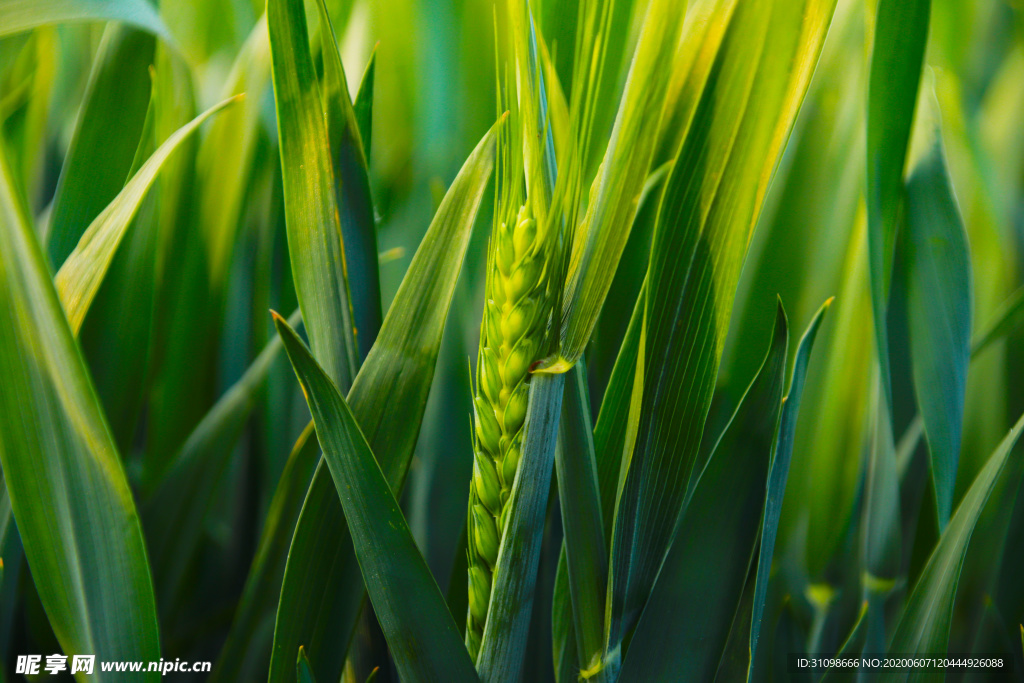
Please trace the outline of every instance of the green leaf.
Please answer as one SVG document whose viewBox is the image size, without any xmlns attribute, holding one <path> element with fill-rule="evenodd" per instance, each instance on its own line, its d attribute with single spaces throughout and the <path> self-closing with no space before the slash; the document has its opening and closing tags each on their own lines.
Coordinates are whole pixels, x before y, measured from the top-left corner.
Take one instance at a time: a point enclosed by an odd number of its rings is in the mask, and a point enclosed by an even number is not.
<svg viewBox="0 0 1024 683">
<path fill-rule="evenodd" d="M 908 322 L 913 376 L 919 410 L 923 419 L 931 462 L 931 471 L 936 500 L 939 530 L 943 530 L 951 514 L 961 442 L 972 320 L 973 288 L 967 237 L 947 169 L 937 120 L 928 151 L 913 169 L 907 182 L 907 213 L 906 234 L 902 242 L 906 266 Z M 934 102 L 934 93 L 927 101 Z"/>
<path fill-rule="evenodd" d="M 300 646 L 298 652 L 296 667 L 296 675 L 299 683 L 315 683 L 315 678 L 313 675 L 310 663 L 305 653 L 304 647 Z"/>
<path fill-rule="evenodd" d="M 347 398 L 393 492 L 402 490 L 428 396 L 448 310 L 476 216 L 494 164 L 496 134 L 498 123 L 481 140 L 448 190 L 411 263 L 385 319 L 375 345 L 364 362 Z M 306 645 L 318 680 L 338 680 L 348 643 L 360 608 L 363 590 L 338 497 L 328 473 L 320 466 L 310 487 L 291 544 L 277 615 L 270 681 L 289 681 L 294 674 L 293 656 L 299 645 Z"/>
<path fill-rule="evenodd" d="M 163 164 L 185 138 L 194 132 L 209 117 L 236 101 L 238 97 L 221 102 L 197 117 L 176 132 L 158 148 L 117 196 L 96 218 L 82 236 L 78 244 L 63 264 L 55 277 L 55 284 L 72 330 L 77 333 L 101 284 L 120 243 L 146 194 L 153 183 Z"/>
<path fill-rule="evenodd" d="M 57 185 L 47 239 L 47 253 L 54 270 L 60 268 L 87 228 L 125 186 L 142 133 L 151 91 L 149 68 L 154 59 L 155 41 L 151 34 L 120 25 L 111 25 L 105 30 L 90 74 L 85 96 Z M 111 130 L 119 131 L 117 135 L 110 135 Z"/>
<path fill-rule="evenodd" d="M 310 47 L 304 7 L 302 0 L 269 0 L 267 10 L 273 79 L 284 190 L 284 202 L 291 269 L 299 304 L 314 355 L 334 380 L 347 391 L 358 367 L 355 331 L 339 214 L 327 127 Z"/>
<path fill-rule="evenodd" d="M 797 421 L 808 365 L 816 337 L 822 321 L 833 300 L 829 299 L 819 309 L 800 340 L 794 362 L 789 390 L 784 400 L 775 449 L 768 476 L 767 489 L 752 609 L 749 644 L 750 666 L 747 673 L 747 680 L 751 679 L 768 591 L 775 546 L 792 455 Z"/>
<path fill-rule="evenodd" d="M 728 327 L 734 295 L 748 244 L 771 177 L 807 87 L 836 3 L 830 0 L 810 0 L 794 3 L 738 3 L 733 11 L 687 135 L 669 177 L 652 246 L 640 355 L 630 414 L 635 416 L 635 439 L 625 442 L 626 474 L 620 480 L 612 543 L 609 652 L 614 653 L 639 616 L 669 545 L 675 525 L 696 478 L 695 465 Z"/>
<path fill-rule="evenodd" d="M 375 45 L 365 69 L 353 106 L 364 153 L 368 165 L 371 155 L 372 127 L 372 119 L 377 49 Z"/>
<path fill-rule="evenodd" d="M 740 601 L 758 539 L 770 466 L 777 446 L 788 348 L 788 325 L 780 301 L 769 350 L 760 369 L 714 449 L 675 532 L 673 542 L 634 633 L 622 667 L 621 680 L 712 680 L 719 665 Z"/>
<path fill-rule="evenodd" d="M 583 354 L 612 283 L 609 273 L 614 273 L 627 242 L 656 144 L 658 127 L 671 73 L 671 67 L 682 29 L 686 9 L 676 0 L 657 0 L 649 6 L 603 162 L 594 183 L 596 197 L 574 238 L 562 310 L 562 347 L 559 354 L 571 364 Z"/>
<path fill-rule="evenodd" d="M 300 513 L 305 495 L 319 459 L 320 452 L 311 421 L 296 443 L 279 478 L 261 533 L 259 543 L 242 592 L 228 636 L 210 678 L 211 682 L 253 680 L 263 675 L 268 666 L 276 599 L 279 594 L 291 537 Z"/>
<path fill-rule="evenodd" d="M 0 343 L 0 459 L 13 511 L 36 588 L 58 641 L 65 652 L 95 654 L 99 660 L 159 660 L 160 650 L 155 603 L 143 539 L 132 497 L 118 453 L 79 350 L 65 318 L 41 250 L 14 185 L 4 150 L 0 147 L 0 326 L 5 330 Z M 156 672 L 143 678 L 158 681 Z"/>
<path fill-rule="evenodd" d="M 908 655 L 947 652 L 954 602 L 961 571 L 971 537 L 985 504 L 1000 478 L 1024 426 L 1023 415 L 993 453 L 964 496 L 937 544 L 910 595 L 889 644 L 889 651 Z M 908 671 L 888 672 L 883 681 L 916 680 L 921 678 Z M 1017 475 L 1021 468 L 1015 467 L 1012 471 Z"/>
<path fill-rule="evenodd" d="M 281 349 L 281 340 L 275 337 L 264 348 L 242 376 L 217 402 L 190 435 L 174 459 L 169 471 L 158 475 L 159 485 L 143 506 L 143 514 L 154 571 L 154 579 L 162 613 L 174 610 L 182 601 L 181 595 L 189 568 L 194 559 L 209 516 L 234 451 L 234 447 L 249 416 L 256 405 L 259 394 Z M 291 324 L 297 324 L 301 319 L 297 311 L 291 315 Z"/>
<path fill-rule="evenodd" d="M 471 681 L 475 678 L 474 667 L 441 593 L 417 547 L 390 487 L 357 423 L 354 415 L 335 384 L 313 358 L 297 335 L 280 316 L 275 315 L 275 322 L 311 410 L 322 450 L 342 504 L 366 588 L 400 676 L 407 680 Z"/>
<path fill-rule="evenodd" d="M 170 35 L 154 7 L 144 0 L 0 0 L 0 37 L 47 25 L 89 21 L 115 21 L 141 27 L 170 41 Z"/>
<path fill-rule="evenodd" d="M 885 320 L 903 183 L 903 176 L 927 39 L 931 0 L 878 0 L 869 78 L 867 110 L 867 209 L 869 266 L 876 341 L 882 376 L 882 388 L 886 409 L 892 410 L 887 329 Z"/>
<path fill-rule="evenodd" d="M 570 370 L 564 392 L 556 458 L 556 464 L 570 594 L 572 601 L 574 631 L 580 665 L 585 670 L 600 663 L 604 639 L 604 602 L 607 579 L 607 556 L 602 518 L 587 381 L 584 363 L 579 362 Z"/>
<path fill-rule="evenodd" d="M 528 409 L 523 429 L 525 433 L 521 458 L 508 504 L 510 509 L 499 549 L 487 617 L 477 663 L 481 681 L 519 681 L 532 613 L 535 587 L 549 494 L 565 378 L 565 374 L 538 374 L 531 379 Z"/>
<path fill-rule="evenodd" d="M 318 0 L 323 59 L 322 95 L 334 173 L 335 191 L 340 214 L 341 231 L 345 254 L 346 276 L 351 291 L 354 325 L 361 360 L 372 346 L 381 325 L 381 297 L 374 207 L 369 184 L 366 156 L 363 149 L 359 125 L 348 90 L 346 77 L 324 0 Z"/>
</svg>

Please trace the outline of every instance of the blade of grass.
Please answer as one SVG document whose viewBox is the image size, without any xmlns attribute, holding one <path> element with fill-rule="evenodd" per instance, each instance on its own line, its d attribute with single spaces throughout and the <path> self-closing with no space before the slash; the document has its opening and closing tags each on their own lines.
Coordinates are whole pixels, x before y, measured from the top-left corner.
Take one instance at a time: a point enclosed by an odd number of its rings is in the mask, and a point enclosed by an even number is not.
<svg viewBox="0 0 1024 683">
<path fill-rule="evenodd" d="M 952 510 L 957 468 L 960 453 L 972 322 L 973 288 L 970 257 L 966 233 L 948 173 L 937 120 L 933 120 L 927 133 L 933 138 L 924 157 L 914 167 L 906 184 L 908 216 L 905 239 L 899 243 L 905 248 L 908 319 L 913 377 L 919 411 L 923 419 L 930 457 L 940 533 L 945 527 Z M 925 99 L 937 117 L 938 105 L 933 92 Z"/>
<path fill-rule="evenodd" d="M 788 325 L 780 302 L 768 352 L 758 373 L 714 449 L 675 532 L 671 549 L 662 565 L 649 600 L 632 637 L 622 666 L 621 680 L 712 680 L 720 661 L 740 601 L 758 539 L 771 462 L 777 447 L 788 349 Z"/>
<path fill-rule="evenodd" d="M 684 9 L 676 0 L 657 0 L 649 6 L 601 169 L 594 181 L 596 198 L 574 237 L 562 312 L 562 348 L 559 354 L 570 364 L 581 356 L 591 335 L 612 282 L 607 273 L 614 273 L 627 242 L 654 151 L 672 64 L 683 25 Z"/>
<path fill-rule="evenodd" d="M 304 5 L 300 0 L 269 0 L 267 7 L 272 69 L 284 189 L 285 212 L 291 268 L 300 307 L 314 355 L 332 377 L 345 391 L 350 386 L 358 367 L 355 332 L 343 241 L 327 127 L 324 117 L 321 95 L 311 54 Z"/>
<path fill-rule="evenodd" d="M 64 316 L 39 244 L 31 227 L 21 198 L 17 195 L 4 150 L 0 146 L 0 325 L 5 331 L 0 344 L 0 457 L 7 489 L 34 582 L 56 637 L 65 652 L 93 653 L 101 660 L 157 660 L 160 654 L 155 602 L 141 529 L 124 470 L 80 352 Z M 142 680 L 159 680 L 159 673 L 141 675 Z M 99 679 L 112 679 L 97 671 Z"/>
<path fill-rule="evenodd" d="M 611 593 L 608 650 L 613 658 L 644 607 L 696 475 L 694 468 L 717 374 L 740 270 L 768 185 L 814 69 L 836 3 L 812 0 L 803 3 L 741 2 L 733 12 L 683 146 L 668 179 L 652 247 L 643 326 L 642 372 L 638 368 L 630 414 L 636 440 L 627 439 L 614 523 L 610 568 Z"/>
<path fill-rule="evenodd" d="M 474 222 L 494 164 L 496 130 L 500 122 L 484 136 L 449 189 L 416 254 L 388 312 L 374 346 L 361 368 L 347 398 L 393 491 L 402 490 L 428 396 L 446 317 Z M 314 476 L 292 540 L 277 612 L 270 678 L 273 682 L 294 680 L 294 655 L 299 645 L 306 645 L 318 680 L 337 680 L 340 676 L 348 642 L 361 605 L 363 590 L 338 496 L 328 474 L 321 465 Z"/>
<path fill-rule="evenodd" d="M 407 680 L 472 681 L 475 677 L 474 668 L 442 595 L 417 547 L 401 510 L 351 410 L 338 389 L 284 319 L 275 314 L 274 320 L 313 416 L 318 439 L 343 507 L 366 588 L 400 676 Z"/>
<path fill-rule="evenodd" d="M 47 238 L 47 253 L 54 270 L 59 269 L 76 245 L 87 228 L 124 187 L 142 133 L 151 91 L 149 67 L 154 58 L 155 42 L 153 35 L 124 26 L 112 25 L 105 30 L 89 78 L 84 99 L 58 180 Z M 110 135 L 111 130 L 119 131 L 117 135 Z"/>
<path fill-rule="evenodd" d="M 55 284 L 65 310 L 72 331 L 77 334 L 118 247 L 148 190 L 152 185 L 163 164 L 185 138 L 194 132 L 208 118 L 237 100 L 240 96 L 223 101 L 211 108 L 180 129 L 158 148 L 117 196 L 96 218 L 82 236 L 78 244 L 61 267 L 55 278 Z"/>
<path fill-rule="evenodd" d="M 360 359 L 364 358 L 373 344 L 382 319 L 378 254 L 373 204 L 368 177 L 367 160 L 363 147 L 357 118 L 348 90 L 347 81 L 325 1 L 317 0 L 323 61 L 322 95 L 334 172 L 335 192 L 340 213 L 340 225 L 345 254 L 346 274 L 351 293 L 353 320 Z"/>
<path fill-rule="evenodd" d="M 362 144 L 365 159 L 368 166 L 371 155 L 373 105 L 377 49 L 375 45 L 364 72 L 353 104 L 353 108 Z"/>
<path fill-rule="evenodd" d="M 556 458 L 556 465 L 566 558 L 569 591 L 572 602 L 575 639 L 581 668 L 588 671 L 600 664 L 603 647 L 604 600 L 607 581 L 607 560 L 592 429 L 585 366 L 581 361 L 569 373 L 564 392 Z"/>
<path fill-rule="evenodd" d="M 775 546 L 792 455 L 797 421 L 808 365 L 818 331 L 832 300 L 828 299 L 819 309 L 800 340 L 794 362 L 789 389 L 783 401 L 780 423 L 773 456 L 769 471 L 754 594 L 752 608 L 749 641 L 749 666 L 747 672 L 747 681 L 752 680 L 753 670 L 767 597 Z"/>
</svg>

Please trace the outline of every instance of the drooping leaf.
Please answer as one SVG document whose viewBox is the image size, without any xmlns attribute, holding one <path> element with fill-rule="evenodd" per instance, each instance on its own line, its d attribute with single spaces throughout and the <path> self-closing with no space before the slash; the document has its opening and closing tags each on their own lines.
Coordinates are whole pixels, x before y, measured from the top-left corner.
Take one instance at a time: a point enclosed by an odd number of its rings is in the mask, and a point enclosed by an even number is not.
<svg viewBox="0 0 1024 683">
<path fill-rule="evenodd" d="M 912 591 L 889 644 L 890 651 L 911 655 L 947 651 L 955 597 L 966 552 L 975 527 L 989 497 L 1007 466 L 1010 456 L 1024 426 L 1023 416 L 1009 432 L 978 475 L 958 506 Z M 910 671 L 887 672 L 882 678 L 887 681 L 916 680 L 920 678 Z M 1020 466 L 1016 462 L 1009 471 L 1019 476 Z"/>
<path fill-rule="evenodd" d="M 93 653 L 101 660 L 157 660 L 160 654 L 155 602 L 139 520 L 120 458 L 75 340 L 65 318 L 40 247 L 15 188 L 4 150 L 0 147 L 0 325 L 5 330 L 0 345 L 0 454 L 6 486 L 34 583 L 56 637 L 65 652 Z M 141 676 L 146 680 L 158 680 L 158 673 Z M 96 671 L 97 679 L 113 678 Z"/>
<path fill-rule="evenodd" d="M 112 25 L 105 30 L 89 79 L 84 100 L 58 181 L 47 239 L 47 251 L 53 270 L 59 269 L 89 226 L 124 187 L 142 133 L 151 91 L 149 68 L 154 56 L 155 42 L 153 35 L 126 26 Z M 118 130 L 118 135 L 110 135 L 110 130 Z"/>
<path fill-rule="evenodd" d="M 180 129 L 158 148 L 117 196 L 96 218 L 82 236 L 78 244 L 62 265 L 54 279 L 72 331 L 77 333 L 108 269 L 118 247 L 148 190 L 152 185 L 162 165 L 184 139 L 195 131 L 208 118 L 235 101 L 237 97 L 226 100 L 211 108 Z"/>
<path fill-rule="evenodd" d="M 907 182 L 907 213 L 906 234 L 901 243 L 905 249 L 907 304 L 912 366 L 918 406 L 923 420 L 929 450 L 940 532 L 945 526 L 951 513 L 960 451 L 972 322 L 973 293 L 970 258 L 965 230 L 947 170 L 936 121 L 930 148 L 913 169 Z"/>
<path fill-rule="evenodd" d="M 639 622 L 622 665 L 621 680 L 712 680 L 720 663 L 739 604 L 757 543 L 772 458 L 777 448 L 788 347 L 788 325 L 780 302 L 771 342 L 765 361 L 714 449 L 675 532 L 675 537 Z"/>
<path fill-rule="evenodd" d="M 116 21 L 140 27 L 169 40 L 170 35 L 154 7 L 144 0 L 0 0 L 0 37 L 28 30 L 40 26 L 88 21 Z"/>
<path fill-rule="evenodd" d="M 473 665 L 441 593 L 416 545 L 402 512 L 352 412 L 337 387 L 313 358 L 303 343 L 283 318 L 275 315 L 275 322 L 312 413 L 319 442 L 342 504 L 366 588 L 400 676 L 407 680 L 473 681 L 475 677 Z"/>
<path fill-rule="evenodd" d="M 833 299 L 829 298 L 819 309 L 800 340 L 794 362 L 789 389 L 783 403 L 778 433 L 769 472 L 754 595 L 751 611 L 751 624 L 749 640 L 749 660 L 751 665 L 746 676 L 751 679 L 768 591 L 775 546 L 792 455 L 797 419 L 809 361 L 819 327 Z"/>
<path fill-rule="evenodd" d="M 331 151 L 320 91 L 311 54 L 304 4 L 299 0 L 272 0 L 266 5 L 284 190 L 284 200 L 291 270 L 302 315 L 314 355 L 332 378 L 345 390 L 350 386 L 358 367 L 355 331 L 338 203 L 335 193 L 335 174 L 331 161 Z"/>
<path fill-rule="evenodd" d="M 401 492 L 417 437 L 439 350 L 445 320 L 477 213 L 494 164 L 496 126 L 479 143 L 452 184 L 413 259 L 385 319 L 375 345 L 363 363 L 347 399 L 393 491 Z M 294 653 L 300 645 L 307 645 L 317 680 L 337 680 L 362 599 L 363 589 L 338 497 L 328 473 L 320 466 L 314 477 L 292 539 L 277 615 L 271 664 L 272 681 L 291 681 L 294 674 Z"/>
</svg>

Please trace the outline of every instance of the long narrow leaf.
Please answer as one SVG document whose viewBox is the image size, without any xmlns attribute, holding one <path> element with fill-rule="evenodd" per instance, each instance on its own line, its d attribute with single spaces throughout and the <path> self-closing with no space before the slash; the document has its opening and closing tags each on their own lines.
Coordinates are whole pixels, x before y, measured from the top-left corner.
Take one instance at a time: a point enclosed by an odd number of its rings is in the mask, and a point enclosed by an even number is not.
<svg viewBox="0 0 1024 683">
<path fill-rule="evenodd" d="M 112 261 L 117 248 L 163 164 L 182 141 L 196 130 L 208 118 L 239 99 L 235 97 L 224 101 L 211 108 L 180 129 L 159 147 L 118 195 L 97 217 L 82 236 L 77 246 L 61 267 L 55 278 L 55 284 L 73 332 L 77 333 Z"/>
<path fill-rule="evenodd" d="M 134 25 L 166 38 L 170 35 L 154 7 L 144 0 L 0 0 L 0 37 L 32 29 L 39 26 L 88 21 L 117 21 Z"/>
<path fill-rule="evenodd" d="M 696 486 L 692 500 L 679 523 L 675 538 L 636 630 L 622 666 L 621 680 L 711 680 L 719 665 L 740 600 L 757 543 L 772 456 L 777 446 L 788 346 L 788 325 L 780 302 L 768 353 L 762 366 L 716 446 Z"/>
<path fill-rule="evenodd" d="M 160 654 L 155 602 L 141 529 L 121 461 L 78 348 L 63 313 L 40 247 L 16 191 L 4 150 L 0 146 L 0 328 L 0 377 L 0 462 L 32 576 L 53 631 L 65 652 L 95 654 L 99 660 L 157 660 Z M 157 680 L 160 674 L 142 675 L 142 679 Z M 98 671 L 97 679 L 111 678 Z"/>
<path fill-rule="evenodd" d="M 337 387 L 313 358 L 297 335 L 280 316 L 275 315 L 275 323 L 310 407 L 323 453 L 341 501 L 367 590 L 400 675 L 407 680 L 472 681 L 475 676 L 473 665 L 441 593 L 417 547 L 401 510 L 352 412 Z"/>
<path fill-rule="evenodd" d="M 908 321 L 913 375 L 919 411 L 923 419 L 930 457 L 940 531 L 944 528 L 951 513 L 961 441 L 971 334 L 973 293 L 970 259 L 966 233 L 950 180 L 936 121 L 930 148 L 912 171 L 907 183 L 907 233 L 901 243 L 905 248 Z"/>
<path fill-rule="evenodd" d="M 784 400 L 773 458 L 769 471 L 758 563 L 756 571 L 756 584 L 753 599 L 749 643 L 749 663 L 747 679 L 751 680 L 767 595 L 777 535 L 792 454 L 797 421 L 808 365 L 818 331 L 832 300 L 828 299 L 819 309 L 800 340 L 794 362 L 789 390 Z"/>
<path fill-rule="evenodd" d="M 993 453 L 966 493 L 927 563 L 910 596 L 890 642 L 890 651 L 911 655 L 942 652 L 947 650 L 954 603 L 962 566 L 973 531 L 989 497 L 1005 469 L 1024 426 L 1023 415 Z M 882 680 L 893 681 L 915 679 L 911 671 L 888 672 Z M 1019 465 L 1012 470 L 1019 473 Z"/>
<path fill-rule="evenodd" d="M 448 309 L 480 204 L 494 164 L 496 129 L 500 122 L 484 136 L 449 189 L 400 286 L 373 348 L 364 362 L 347 398 L 393 492 L 402 490 L 428 396 Z M 338 497 L 328 473 L 321 466 L 314 477 L 292 540 L 277 613 L 270 678 L 273 682 L 294 680 L 294 655 L 300 645 L 305 645 L 318 680 L 338 680 L 347 647 L 361 603 L 363 590 Z"/>
<path fill-rule="evenodd" d="M 313 353 L 332 378 L 347 391 L 358 368 L 354 325 L 346 265 L 328 134 L 314 65 L 311 54 L 304 5 L 301 0 L 269 0 L 267 9 L 274 89 L 279 135 L 289 253 L 296 292 Z"/>
</svg>

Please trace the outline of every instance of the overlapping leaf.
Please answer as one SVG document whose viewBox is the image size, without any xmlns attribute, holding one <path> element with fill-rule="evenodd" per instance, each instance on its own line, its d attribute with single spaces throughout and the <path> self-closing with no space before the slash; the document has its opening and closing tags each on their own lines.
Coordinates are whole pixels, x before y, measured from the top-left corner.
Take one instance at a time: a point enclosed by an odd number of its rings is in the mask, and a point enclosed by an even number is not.
<svg viewBox="0 0 1024 683">
<path fill-rule="evenodd" d="M 42 253 L 14 185 L 5 154 L 0 147 L 0 324 L 5 329 L 0 345 L 0 457 L 7 488 L 32 575 L 52 627 L 65 653 L 92 653 L 102 660 L 157 660 L 160 654 L 153 589 L 137 514 L 120 459 L 79 350 L 65 318 Z M 153 681 L 160 677 L 154 672 L 141 677 Z"/>
<path fill-rule="evenodd" d="M 414 257 L 384 321 L 378 338 L 363 364 L 347 399 L 393 491 L 402 489 L 424 411 L 448 309 L 478 210 L 494 164 L 496 131 L 493 127 L 474 150 L 453 182 Z M 313 479 L 292 540 L 278 608 L 271 665 L 271 681 L 293 680 L 295 654 L 299 645 L 306 645 L 316 674 L 319 680 L 336 680 L 340 675 L 345 653 L 362 598 L 362 585 L 336 491 L 327 473 L 321 465 Z"/>
</svg>

